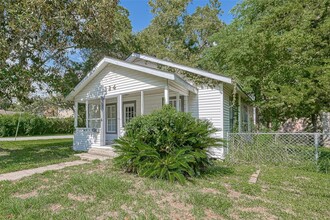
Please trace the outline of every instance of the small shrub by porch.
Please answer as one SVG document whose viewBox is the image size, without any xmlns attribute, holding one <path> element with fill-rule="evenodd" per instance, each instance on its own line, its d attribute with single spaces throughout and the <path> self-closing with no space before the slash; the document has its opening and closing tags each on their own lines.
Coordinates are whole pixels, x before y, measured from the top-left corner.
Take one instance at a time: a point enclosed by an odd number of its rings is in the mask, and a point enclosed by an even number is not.
<svg viewBox="0 0 330 220">
<path fill-rule="evenodd" d="M 217 131 L 210 122 L 194 118 L 189 113 L 179 112 L 169 106 L 164 106 L 163 109 L 156 111 L 151 114 L 134 118 L 125 128 L 125 135 L 116 141 L 115 148 L 119 155 L 115 160 L 116 164 L 128 172 L 135 173 L 141 176 L 156 178 L 167 179 L 171 181 L 177 180 L 183 183 L 187 177 L 199 176 L 205 169 L 212 164 L 207 155 L 207 148 L 221 145 L 221 140 L 211 136 Z"/>
</svg>

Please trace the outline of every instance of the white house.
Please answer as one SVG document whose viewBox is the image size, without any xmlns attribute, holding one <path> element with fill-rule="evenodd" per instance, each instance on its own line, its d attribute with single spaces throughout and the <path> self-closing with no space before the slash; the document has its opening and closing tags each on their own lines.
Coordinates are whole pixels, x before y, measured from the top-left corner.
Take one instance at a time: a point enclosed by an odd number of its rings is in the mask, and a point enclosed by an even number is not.
<svg viewBox="0 0 330 220">
<path fill-rule="evenodd" d="M 136 116 L 150 113 L 166 104 L 172 105 L 179 111 L 190 112 L 194 117 L 211 121 L 218 130 L 216 136 L 224 139 L 229 131 L 233 130 L 233 123 L 234 115 L 238 115 L 238 131 L 250 131 L 253 119 L 253 109 L 245 102 L 249 98 L 238 86 L 236 90 L 239 105 L 237 114 L 234 114 L 231 102 L 235 86 L 233 80 L 227 77 L 167 61 L 158 59 L 150 56 L 134 53 L 124 61 L 108 57 L 103 58 L 97 65 L 75 88 L 65 99 L 75 101 L 75 124 L 74 143 L 73 148 L 76 150 L 87 150 L 91 148 L 110 148 L 113 140 L 123 135 L 125 124 Z M 206 85 L 198 86 L 188 80 L 183 75 L 177 74 L 183 71 L 209 78 L 216 81 L 217 85 L 211 88 Z M 86 127 L 78 127 L 78 105 L 85 105 L 86 111 Z M 213 149 L 213 154 L 217 154 L 221 157 L 222 149 Z M 164 71 L 164 69 L 171 69 L 171 71 Z"/>
</svg>

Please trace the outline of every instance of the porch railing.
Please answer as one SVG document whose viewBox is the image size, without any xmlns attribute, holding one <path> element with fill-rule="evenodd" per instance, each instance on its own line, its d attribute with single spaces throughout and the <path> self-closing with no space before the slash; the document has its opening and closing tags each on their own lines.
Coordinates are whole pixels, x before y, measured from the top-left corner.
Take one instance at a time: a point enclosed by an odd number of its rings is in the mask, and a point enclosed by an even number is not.
<svg viewBox="0 0 330 220">
<path fill-rule="evenodd" d="M 90 128 L 76 128 L 74 134 L 74 139 L 73 148 L 74 150 L 78 150 L 85 151 L 94 146 L 100 146 L 100 129 Z"/>
</svg>

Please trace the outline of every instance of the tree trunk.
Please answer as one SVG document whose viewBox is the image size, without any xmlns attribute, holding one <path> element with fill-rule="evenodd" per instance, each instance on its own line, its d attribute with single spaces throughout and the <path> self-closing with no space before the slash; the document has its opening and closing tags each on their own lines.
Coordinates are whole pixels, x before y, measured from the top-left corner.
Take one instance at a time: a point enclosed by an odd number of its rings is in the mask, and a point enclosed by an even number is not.
<svg viewBox="0 0 330 220">
<path fill-rule="evenodd" d="M 312 130 L 313 132 L 317 132 L 317 123 L 318 115 L 317 114 L 313 114 L 311 115 L 312 125 Z"/>
</svg>

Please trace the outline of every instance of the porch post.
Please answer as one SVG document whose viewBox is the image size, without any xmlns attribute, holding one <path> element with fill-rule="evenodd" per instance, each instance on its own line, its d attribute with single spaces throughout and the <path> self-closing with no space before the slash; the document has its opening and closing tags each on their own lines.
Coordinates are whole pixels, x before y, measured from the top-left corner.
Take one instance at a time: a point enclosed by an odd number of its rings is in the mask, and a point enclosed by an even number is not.
<svg viewBox="0 0 330 220">
<path fill-rule="evenodd" d="M 253 125 L 256 126 L 257 124 L 257 114 L 256 107 L 253 107 Z"/>
<path fill-rule="evenodd" d="M 238 131 L 240 132 L 242 131 L 242 127 L 241 124 L 242 126 L 242 122 L 241 111 L 242 111 L 241 106 L 241 96 L 242 95 L 238 94 Z"/>
<path fill-rule="evenodd" d="M 179 111 L 180 111 L 180 95 L 178 92 L 176 95 L 176 110 Z"/>
<path fill-rule="evenodd" d="M 141 115 L 144 115 L 144 91 L 141 91 L 141 105 L 140 103 L 141 107 Z"/>
<path fill-rule="evenodd" d="M 189 112 L 189 109 L 188 104 L 189 104 L 188 101 L 188 97 L 190 96 L 184 96 L 184 108 L 185 112 Z"/>
<path fill-rule="evenodd" d="M 118 127 L 117 129 L 118 137 L 121 137 L 122 136 L 121 132 L 122 124 L 123 126 L 122 121 L 122 114 L 123 116 L 122 107 L 122 95 L 118 95 L 117 98 L 117 104 L 118 120 Z"/>
<path fill-rule="evenodd" d="M 105 145 L 105 136 L 106 138 L 105 131 L 105 120 L 106 122 L 105 117 L 106 119 L 105 114 L 105 98 L 103 95 L 100 99 L 100 107 L 101 125 L 100 134 L 101 132 L 100 137 L 100 145 L 103 146 Z"/>
<path fill-rule="evenodd" d="M 89 114 L 89 107 L 88 100 L 86 100 L 86 128 L 90 127 L 89 126 L 88 124 Z"/>
<path fill-rule="evenodd" d="M 74 110 L 74 127 L 77 128 L 78 126 L 78 103 L 79 102 L 75 101 Z"/>
<path fill-rule="evenodd" d="M 164 90 L 164 104 L 167 105 L 169 104 L 169 91 L 168 84 L 166 84 Z"/>
</svg>

